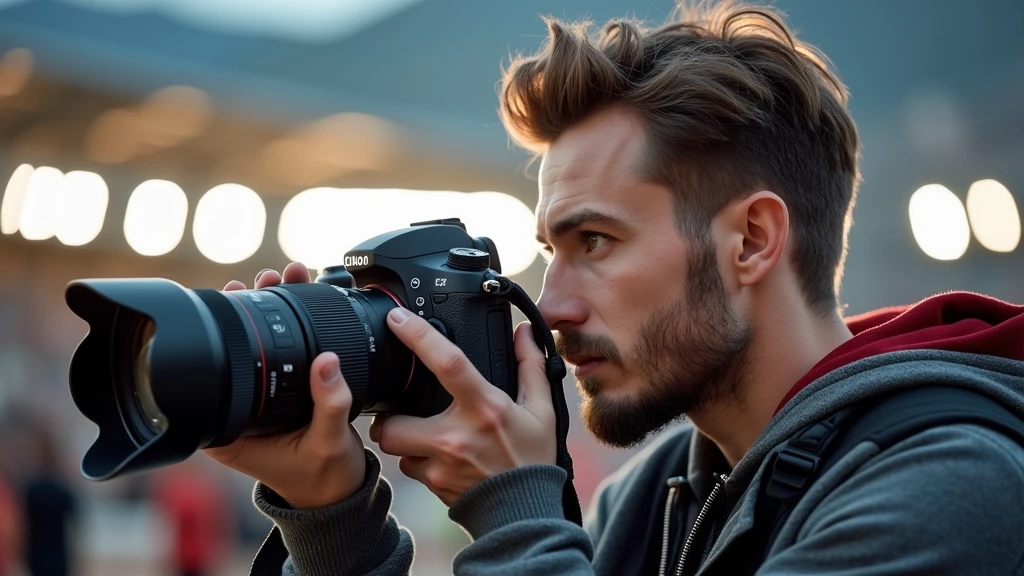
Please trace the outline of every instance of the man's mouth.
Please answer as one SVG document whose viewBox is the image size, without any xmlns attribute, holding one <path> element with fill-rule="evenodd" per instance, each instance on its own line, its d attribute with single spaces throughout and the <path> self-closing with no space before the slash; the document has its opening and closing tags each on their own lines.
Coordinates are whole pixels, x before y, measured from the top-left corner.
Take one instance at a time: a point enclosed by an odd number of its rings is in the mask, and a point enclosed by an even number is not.
<svg viewBox="0 0 1024 576">
<path fill-rule="evenodd" d="M 566 356 L 565 360 L 574 367 L 573 372 L 576 378 L 583 378 L 593 373 L 601 367 L 606 361 L 605 357 L 595 356 L 582 356 Z"/>
</svg>

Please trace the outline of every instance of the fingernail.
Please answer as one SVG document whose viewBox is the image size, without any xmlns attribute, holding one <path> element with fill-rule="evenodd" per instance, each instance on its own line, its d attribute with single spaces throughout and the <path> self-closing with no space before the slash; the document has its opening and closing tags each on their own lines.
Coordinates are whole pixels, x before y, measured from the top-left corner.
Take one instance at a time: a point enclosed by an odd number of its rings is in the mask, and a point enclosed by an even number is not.
<svg viewBox="0 0 1024 576">
<path fill-rule="evenodd" d="M 255 280 L 257 283 L 262 276 L 262 275 L 271 270 L 271 268 L 265 268 L 258 272 L 256 276 Z"/>
<path fill-rule="evenodd" d="M 412 313 L 407 309 L 402 307 L 399 307 L 392 309 L 388 316 L 390 321 L 396 325 L 400 325 L 412 317 Z"/>
<path fill-rule="evenodd" d="M 376 443 L 379 443 L 381 434 L 382 427 L 387 417 L 378 413 L 373 419 L 368 430 L 370 440 Z"/>
<path fill-rule="evenodd" d="M 328 364 L 321 368 L 320 375 L 325 386 L 331 387 L 337 384 L 340 380 L 341 376 L 339 363 L 336 359 L 330 361 Z"/>
</svg>

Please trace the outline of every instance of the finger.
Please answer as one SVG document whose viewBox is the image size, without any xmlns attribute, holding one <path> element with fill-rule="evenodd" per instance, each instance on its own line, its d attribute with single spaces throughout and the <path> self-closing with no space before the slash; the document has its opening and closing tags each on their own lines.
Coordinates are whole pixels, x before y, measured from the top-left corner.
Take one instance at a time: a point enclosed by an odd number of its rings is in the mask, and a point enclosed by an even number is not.
<svg viewBox="0 0 1024 576">
<path fill-rule="evenodd" d="M 280 284 L 282 279 L 279 273 L 274 270 L 266 270 L 258 276 L 254 285 L 254 289 L 261 289 Z"/>
<path fill-rule="evenodd" d="M 533 336 L 531 322 L 522 322 L 516 328 L 514 334 L 514 347 L 518 365 L 519 382 L 518 402 L 536 415 L 540 410 L 547 411 L 552 410 L 551 387 L 546 374 L 546 359 L 538 347 Z"/>
<path fill-rule="evenodd" d="M 392 331 L 424 364 L 434 374 L 453 398 L 462 403 L 477 403 L 487 400 L 492 390 L 497 390 L 488 383 L 459 348 L 424 320 L 416 316 L 405 308 L 399 307 L 391 310 L 388 316 L 388 324 Z"/>
<path fill-rule="evenodd" d="M 232 280 L 226 284 L 223 290 L 226 291 L 242 290 L 246 289 L 245 284 L 240 281 L 236 280 Z"/>
<path fill-rule="evenodd" d="M 306 283 L 310 282 L 310 276 L 308 268 L 300 262 L 290 262 L 285 268 L 282 273 L 283 283 Z"/>
<path fill-rule="evenodd" d="M 316 451 L 323 454 L 333 454 L 345 449 L 345 444 L 343 439 L 349 428 L 348 416 L 352 403 L 352 394 L 342 374 L 337 355 L 332 352 L 323 352 L 311 364 L 310 391 L 314 403 L 312 419 L 305 438 L 316 447 Z"/>
<path fill-rule="evenodd" d="M 423 418 L 400 415 L 393 415 L 386 418 L 376 419 L 370 429 L 370 439 L 378 444 L 381 451 L 391 455 L 404 457 L 408 456 L 425 457 L 435 455 L 442 444 L 441 431 L 438 425 L 439 421 L 432 418 Z"/>
<path fill-rule="evenodd" d="M 399 460 L 399 469 L 406 476 L 421 483 L 439 498 L 445 505 L 450 506 L 461 496 L 447 487 L 446 475 L 444 470 L 438 467 L 437 462 L 432 462 L 429 458 L 404 457 Z"/>
<path fill-rule="evenodd" d="M 254 286 L 258 286 L 260 279 L 263 274 L 267 272 L 272 271 L 272 268 L 262 268 L 256 275 L 254 281 Z"/>
<path fill-rule="evenodd" d="M 423 473 L 425 469 L 428 458 L 410 456 L 406 456 L 399 459 L 399 470 L 406 476 L 421 483 L 424 483 Z"/>
</svg>

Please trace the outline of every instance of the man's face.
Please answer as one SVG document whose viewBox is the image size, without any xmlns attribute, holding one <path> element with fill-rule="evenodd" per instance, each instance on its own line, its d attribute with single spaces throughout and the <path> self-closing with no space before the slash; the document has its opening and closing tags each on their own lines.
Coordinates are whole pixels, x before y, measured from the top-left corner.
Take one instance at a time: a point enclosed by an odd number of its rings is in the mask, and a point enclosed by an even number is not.
<svg viewBox="0 0 1024 576">
<path fill-rule="evenodd" d="M 639 118 L 622 111 L 604 111 L 562 135 L 546 152 L 540 174 L 540 197 L 537 209 L 538 238 L 551 253 L 539 307 L 551 329 L 558 331 L 559 352 L 573 365 L 583 402 L 581 413 L 586 426 L 602 443 L 629 448 L 685 413 L 697 413 L 710 402 L 726 401 L 742 391 L 737 389 L 744 353 L 750 341 L 750 328 L 735 314 L 719 271 L 715 246 L 711 239 L 687 240 L 677 229 L 672 192 L 663 186 L 643 181 L 638 168 L 643 157 L 643 129 Z"/>
</svg>

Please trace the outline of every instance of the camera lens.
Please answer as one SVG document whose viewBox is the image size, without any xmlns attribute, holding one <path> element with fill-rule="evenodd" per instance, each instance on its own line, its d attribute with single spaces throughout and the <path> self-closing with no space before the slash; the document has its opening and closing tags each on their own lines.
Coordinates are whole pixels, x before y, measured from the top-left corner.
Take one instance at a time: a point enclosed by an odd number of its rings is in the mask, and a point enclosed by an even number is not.
<svg viewBox="0 0 1024 576">
<path fill-rule="evenodd" d="M 413 354 L 386 329 L 385 315 L 401 301 L 386 290 L 342 288 L 323 283 L 283 285 L 259 290 L 227 291 L 188 289 L 164 279 L 80 280 L 69 285 L 65 296 L 70 309 L 90 324 L 90 331 L 72 357 L 70 376 L 71 393 L 81 412 L 100 427 L 99 437 L 83 458 L 83 474 L 99 481 L 126 472 L 180 462 L 201 448 L 225 445 L 244 435 L 258 435 L 299 429 L 310 421 L 312 410 L 308 370 L 313 359 L 324 350 L 336 353 L 353 398 L 350 420 L 364 412 L 388 411 L 394 408 L 412 380 Z"/>
<path fill-rule="evenodd" d="M 151 376 L 151 347 L 156 327 L 152 320 L 144 320 L 137 331 L 132 348 L 132 373 L 135 379 L 127 384 L 135 387 L 132 391 L 137 408 L 147 429 L 155 436 L 165 431 L 167 425 L 167 419 L 158 406 L 153 391 Z"/>
</svg>

